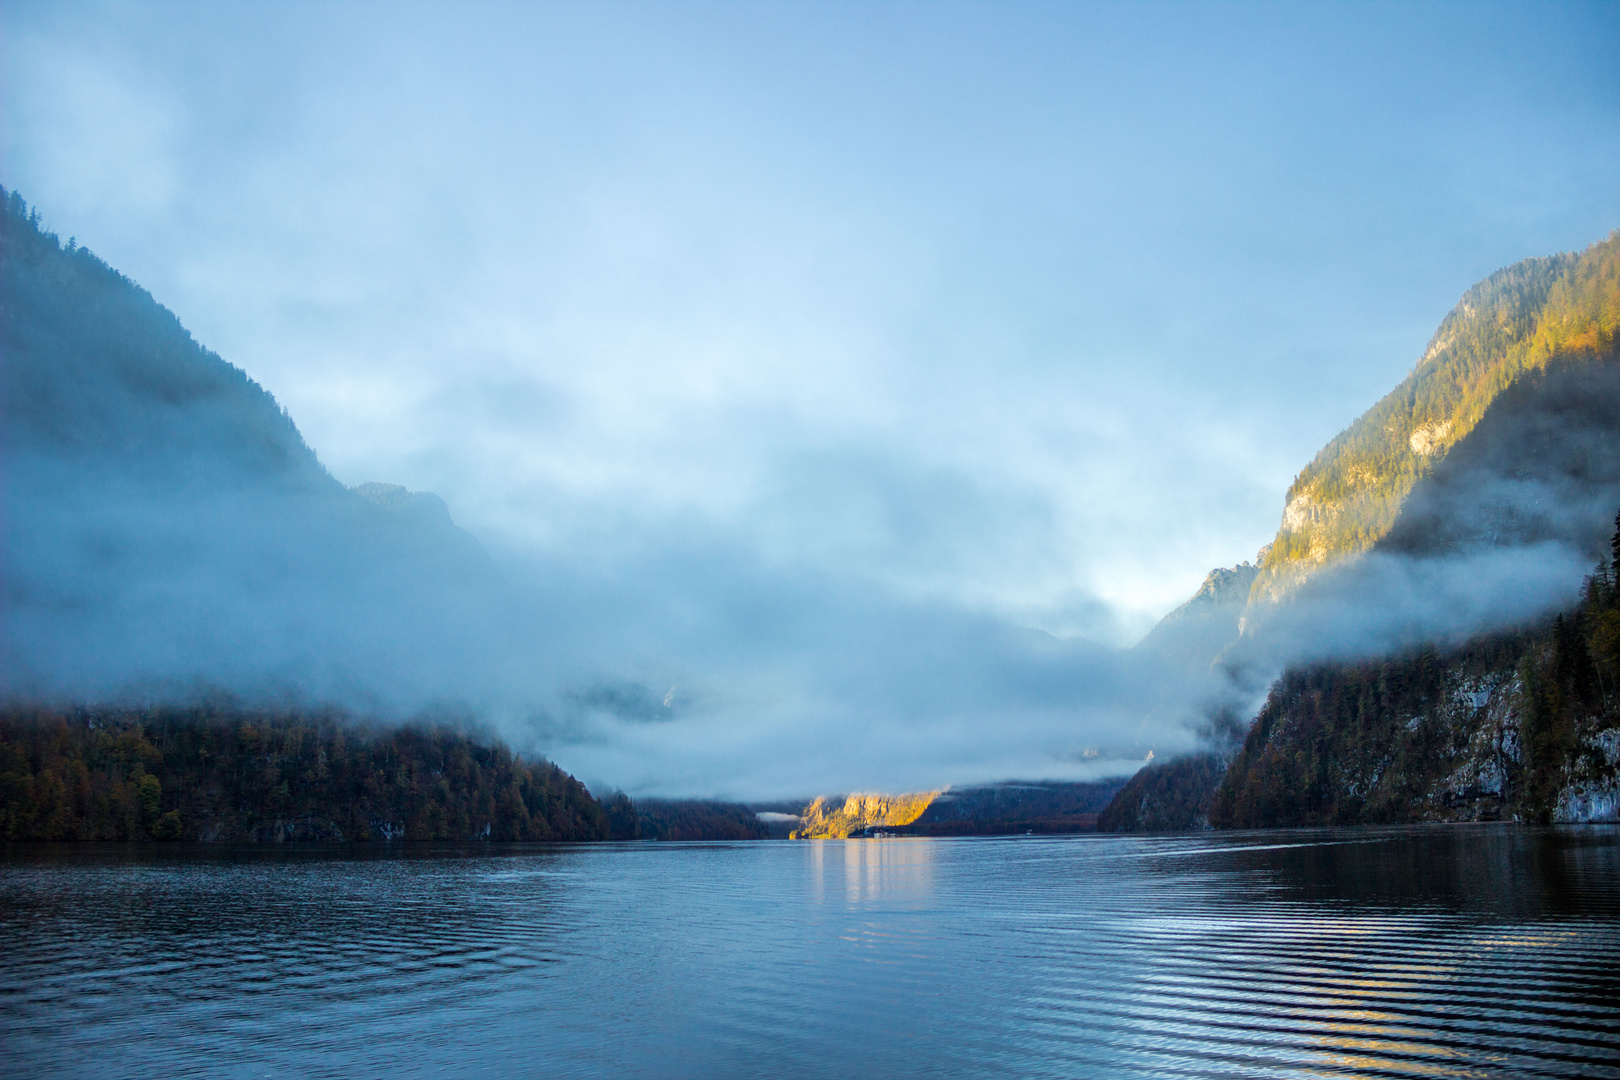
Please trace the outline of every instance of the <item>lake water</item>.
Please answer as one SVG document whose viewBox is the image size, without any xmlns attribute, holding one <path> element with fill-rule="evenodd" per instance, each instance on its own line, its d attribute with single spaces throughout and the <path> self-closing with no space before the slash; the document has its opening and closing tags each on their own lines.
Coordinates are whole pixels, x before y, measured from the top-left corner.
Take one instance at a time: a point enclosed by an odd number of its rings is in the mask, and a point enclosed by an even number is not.
<svg viewBox="0 0 1620 1080">
<path fill-rule="evenodd" d="M 0 861 L 0 1071 L 13 1076 L 510 1076 L 787 1077 L 1620 1076 L 1620 829 L 1475 827 L 1114 837 L 543 846 L 226 848 L 173 845 L 8 847 Z"/>
</svg>

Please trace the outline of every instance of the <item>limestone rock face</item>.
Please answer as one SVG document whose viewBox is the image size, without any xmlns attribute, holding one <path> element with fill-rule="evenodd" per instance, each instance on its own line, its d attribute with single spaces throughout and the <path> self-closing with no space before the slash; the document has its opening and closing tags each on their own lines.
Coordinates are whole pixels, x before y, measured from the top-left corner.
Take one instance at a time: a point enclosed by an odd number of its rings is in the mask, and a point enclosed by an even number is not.
<svg viewBox="0 0 1620 1080">
<path fill-rule="evenodd" d="M 1620 701 L 1598 681 L 1577 692 L 1571 673 L 1582 668 L 1578 638 L 1542 631 L 1482 637 L 1443 654 L 1429 649 L 1374 660 L 1313 665 L 1290 670 L 1277 682 L 1236 756 L 1210 752 L 1147 765 L 1123 787 L 1099 818 L 1099 830 L 1116 832 L 1513 820 L 1573 823 L 1620 822 Z M 1600 647 L 1593 661 L 1598 672 L 1614 669 L 1614 656 Z"/>
<path fill-rule="evenodd" d="M 934 791 L 897 795 L 858 793 L 847 796 L 841 804 L 818 796 L 802 813 L 802 828 L 793 834 L 796 839 L 822 839 L 845 838 L 868 829 L 883 827 L 901 827 L 913 824 L 942 792 Z"/>
<path fill-rule="evenodd" d="M 1571 693 L 1569 653 L 1587 646 L 1544 633 L 1483 637 L 1447 654 L 1425 649 L 1404 656 L 1296 669 L 1279 681 L 1214 795 L 1208 818 L 1217 828 L 1453 821 L 1522 820 L 1574 823 L 1614 820 L 1620 801 L 1620 709 L 1600 688 Z"/>
</svg>

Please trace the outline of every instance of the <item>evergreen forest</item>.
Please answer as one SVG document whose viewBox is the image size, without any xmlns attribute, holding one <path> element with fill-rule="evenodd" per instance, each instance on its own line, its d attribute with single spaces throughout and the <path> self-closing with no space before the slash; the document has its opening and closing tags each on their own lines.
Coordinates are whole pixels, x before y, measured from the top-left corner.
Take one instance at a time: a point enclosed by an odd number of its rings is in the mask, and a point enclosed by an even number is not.
<svg viewBox="0 0 1620 1080">
<path fill-rule="evenodd" d="M 341 715 L 243 712 L 208 708 L 121 710 L 11 705 L 0 711 L 0 838 L 11 840 L 382 840 L 386 839 L 575 841 L 609 839 L 606 811 L 578 781 L 547 761 L 525 761 L 501 744 L 438 725 L 369 729 Z"/>
<path fill-rule="evenodd" d="M 1559 818 L 1560 800 L 1612 787 L 1620 751 L 1620 522 L 1617 517 L 1612 559 L 1604 559 L 1587 580 L 1579 604 L 1538 627 L 1476 638 L 1454 649 L 1420 648 L 1395 657 L 1292 667 L 1278 680 L 1215 791 L 1208 815 L 1211 826 L 1232 828 L 1501 818 L 1546 823 Z"/>
</svg>

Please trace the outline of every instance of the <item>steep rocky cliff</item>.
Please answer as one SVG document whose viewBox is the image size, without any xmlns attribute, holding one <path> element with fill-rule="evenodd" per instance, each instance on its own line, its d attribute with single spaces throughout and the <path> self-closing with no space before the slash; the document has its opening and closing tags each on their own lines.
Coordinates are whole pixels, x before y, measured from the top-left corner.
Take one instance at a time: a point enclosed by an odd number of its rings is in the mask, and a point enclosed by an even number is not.
<svg viewBox="0 0 1620 1080">
<path fill-rule="evenodd" d="M 801 812 L 802 827 L 793 833 L 794 839 L 819 839 L 844 838 L 856 833 L 875 828 L 908 826 L 915 822 L 941 793 L 935 791 L 897 795 L 858 793 L 849 795 L 841 803 L 819 796 Z"/>
<path fill-rule="evenodd" d="M 1313 663 L 1290 668 L 1278 679 L 1235 756 L 1207 753 L 1144 768 L 1120 792 L 1098 820 L 1105 831 L 1495 820 L 1566 823 L 1620 820 L 1620 530 L 1618 520 L 1613 558 L 1598 565 L 1576 607 L 1528 629 L 1479 636 L 1446 650 L 1427 646 L 1369 660 Z"/>
<path fill-rule="evenodd" d="M 1398 657 L 1358 663 L 1317 665 L 1289 671 L 1279 680 L 1210 802 L 1209 822 L 1217 827 L 1514 819 L 1537 822 L 1615 821 L 1620 803 L 1620 615 L 1610 567 L 1593 577 L 1582 605 L 1534 632 L 1485 636 L 1445 653 L 1426 648 Z"/>
</svg>

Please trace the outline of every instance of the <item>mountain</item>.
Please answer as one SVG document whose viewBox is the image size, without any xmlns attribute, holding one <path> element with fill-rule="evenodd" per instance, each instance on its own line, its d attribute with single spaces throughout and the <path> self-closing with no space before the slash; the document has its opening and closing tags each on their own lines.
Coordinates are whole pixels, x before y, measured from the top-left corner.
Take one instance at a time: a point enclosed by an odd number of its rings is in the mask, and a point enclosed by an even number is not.
<svg viewBox="0 0 1620 1080">
<path fill-rule="evenodd" d="M 524 761 L 495 740 L 430 721 L 370 725 L 325 701 L 361 706 L 366 715 L 397 721 L 436 701 L 440 715 L 459 712 L 455 691 L 476 685 L 509 660 L 494 646 L 508 588 L 478 541 L 455 525 L 442 498 L 387 484 L 343 485 L 325 469 L 276 400 L 245 373 L 198 344 L 154 297 L 73 242 L 63 246 L 16 193 L 0 191 L 0 507 L 0 596 L 0 839 L 603 839 L 611 835 L 608 815 L 579 782 L 545 761 Z"/>
<path fill-rule="evenodd" d="M 1587 578 L 1579 602 L 1564 612 L 1514 629 L 1480 634 L 1448 646 L 1422 644 L 1376 657 L 1299 663 L 1285 669 L 1238 745 L 1145 766 L 1125 785 L 1099 817 L 1098 829 L 1115 832 L 1446 821 L 1509 820 L 1564 822 L 1620 821 L 1620 519 L 1616 516 L 1610 556 Z"/>
<path fill-rule="evenodd" d="M 1612 492 L 1620 479 L 1614 448 L 1620 417 L 1611 407 L 1617 399 L 1615 336 L 1620 324 L 1620 237 L 1619 233 L 1581 253 L 1526 260 L 1496 273 L 1469 290 L 1443 321 L 1408 377 L 1320 451 L 1288 488 L 1281 524 L 1251 587 L 1251 605 L 1280 602 L 1321 571 L 1390 541 L 1397 548 L 1531 543 L 1539 539 L 1569 537 L 1589 549 L 1605 539 Z M 1526 455 L 1520 439 L 1535 439 L 1536 454 Z M 1445 535 L 1432 532 L 1437 516 L 1445 519 Z M 1599 500 L 1589 494 L 1607 488 Z"/>
<path fill-rule="evenodd" d="M 1174 661 L 1192 666 L 1206 665 L 1240 634 L 1242 621 L 1259 568 L 1255 563 L 1245 562 L 1234 567 L 1212 569 L 1197 592 L 1187 601 L 1164 617 L 1137 646 L 1139 650 L 1158 654 Z M 1266 553 L 1263 549 L 1259 561 L 1263 561 Z"/>
<path fill-rule="evenodd" d="M 997 835 L 1027 833 L 1071 833 L 1095 830 L 1098 815 L 1124 783 L 1123 777 L 1087 782 L 1015 781 L 965 788 L 954 788 L 941 793 L 903 834 L 928 836 Z"/>
<path fill-rule="evenodd" d="M 841 838 L 878 829 L 891 829 L 910 825 L 918 819 L 940 793 L 936 791 L 898 795 L 867 793 L 851 794 L 841 802 L 820 797 L 813 800 L 801 813 L 801 828 L 793 833 L 794 839 L 826 839 Z"/>
<path fill-rule="evenodd" d="M 745 805 L 711 800 L 669 800 L 648 798 L 634 801 L 632 805 L 635 821 L 633 829 L 612 838 L 666 841 L 714 841 L 771 839 L 772 833 L 767 823 Z"/>
<path fill-rule="evenodd" d="M 171 485 L 223 484 L 250 476 L 282 490 L 341 499 L 344 489 L 324 470 L 275 399 L 239 370 L 197 344 L 170 312 L 87 250 L 45 231 L 19 195 L 0 189 L 0 275 L 6 302 L 0 313 L 0 340 L 5 350 L 3 418 L 8 456 L 25 459 L 29 471 L 55 464 L 62 472 L 99 470 Z"/>
<path fill-rule="evenodd" d="M 1620 623 L 1613 583 L 1620 570 L 1620 531 L 1611 536 L 1620 495 L 1620 245 L 1619 233 L 1580 254 L 1528 260 L 1493 275 L 1464 294 L 1407 378 L 1319 452 L 1290 487 L 1280 529 L 1258 559 L 1245 599 L 1234 598 L 1237 571 L 1216 571 L 1192 600 L 1165 619 L 1138 648 L 1195 668 L 1219 670 L 1232 678 L 1226 708 L 1258 677 L 1272 685 L 1258 716 L 1235 740 L 1214 738 L 1209 752 L 1145 767 L 1101 816 L 1101 828 L 1123 830 L 1519 817 L 1528 820 L 1613 820 L 1620 749 Z"/>
<path fill-rule="evenodd" d="M 908 836 L 956 836 L 1083 832 L 1095 829 L 1098 814 L 1125 782 L 1123 778 L 1086 782 L 1012 782 L 898 795 L 858 793 L 843 797 L 819 797 L 796 810 L 798 828 L 790 833 L 794 839 L 820 839 L 868 836 L 879 833 Z M 786 809 L 788 804 L 774 804 L 771 809 Z"/>
<path fill-rule="evenodd" d="M 385 484 L 349 489 L 329 475 L 276 400 L 246 374 L 195 342 L 171 312 L 87 250 L 47 232 L 17 193 L 0 191 L 0 351 L 0 448 L 4 454 L 3 580 L 5 615 L 0 691 L 5 697 L 50 700 L 177 698 L 211 685 L 258 697 L 362 700 L 386 709 L 429 698 L 458 674 L 486 662 L 479 631 L 501 596 L 499 576 L 475 538 L 455 527 L 442 500 Z"/>
<path fill-rule="evenodd" d="M 1447 651 L 1423 648 L 1376 660 L 1310 665 L 1290 670 L 1278 681 L 1209 803 L 1208 820 L 1218 827 L 1515 819 L 1542 823 L 1620 820 L 1620 591 L 1615 588 L 1620 559 L 1602 564 L 1588 581 L 1581 603 L 1546 626 L 1482 636 Z M 1620 520 L 1616 517 L 1615 552 L 1620 557 Z"/>
<path fill-rule="evenodd" d="M 1290 485 L 1279 529 L 1253 566 L 1213 571 L 1200 592 L 1157 625 L 1138 648 L 1193 668 L 1249 669 L 1267 680 L 1293 659 L 1382 649 L 1511 625 L 1573 600 L 1581 572 L 1602 551 L 1614 505 L 1620 502 L 1620 362 L 1615 343 L 1620 321 L 1620 239 L 1620 232 L 1581 253 L 1531 259 L 1497 272 L 1468 291 L 1442 322 L 1420 360 L 1400 384 L 1325 446 Z M 1528 590 L 1525 583 L 1539 573 L 1549 579 Z"/>
<path fill-rule="evenodd" d="M 1220 753 L 1206 752 L 1184 755 L 1161 762 L 1150 762 L 1129 778 L 1099 814 L 1096 828 L 1103 832 L 1188 831 L 1210 827 L 1210 805 L 1227 769 L 1229 757 Z"/>
</svg>

